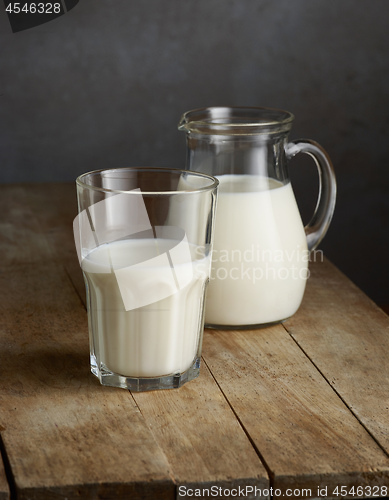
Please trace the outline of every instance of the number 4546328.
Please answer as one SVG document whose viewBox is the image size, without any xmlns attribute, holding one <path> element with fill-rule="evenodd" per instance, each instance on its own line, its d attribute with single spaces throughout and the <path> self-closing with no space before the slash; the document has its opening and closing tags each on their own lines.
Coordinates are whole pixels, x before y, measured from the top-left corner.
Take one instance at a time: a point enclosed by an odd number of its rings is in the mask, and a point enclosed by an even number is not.
<svg viewBox="0 0 389 500">
<path fill-rule="evenodd" d="M 61 3 L 43 3 L 45 2 L 33 3 L 10 2 L 6 7 L 6 12 L 15 14 L 22 13 L 27 13 L 32 14 L 36 13 L 41 14 L 50 14 L 54 13 L 56 14 L 61 13 Z"/>
<path fill-rule="evenodd" d="M 337 486 L 332 493 L 333 496 L 346 496 L 351 497 L 349 496 L 362 497 L 387 497 L 388 493 L 388 486 L 372 486 L 366 485 L 364 486 L 356 486 L 358 487 L 353 486 L 349 487 L 343 486 Z"/>
</svg>

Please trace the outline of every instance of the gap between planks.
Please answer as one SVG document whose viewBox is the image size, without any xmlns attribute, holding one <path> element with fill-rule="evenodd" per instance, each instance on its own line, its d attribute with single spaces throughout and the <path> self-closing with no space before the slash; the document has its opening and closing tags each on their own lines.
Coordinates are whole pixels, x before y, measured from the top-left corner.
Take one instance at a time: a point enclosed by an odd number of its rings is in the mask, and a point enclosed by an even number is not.
<svg viewBox="0 0 389 500">
<path fill-rule="evenodd" d="M 265 469 L 268 475 L 270 487 L 273 487 L 274 474 L 271 470 L 262 454 L 259 450 L 255 442 L 246 428 L 243 423 L 241 419 L 231 403 L 230 402 L 227 395 L 223 390 L 217 379 L 213 373 L 210 366 L 209 366 L 204 358 L 202 358 L 202 362 L 206 365 L 212 377 L 233 413 L 254 449 Z"/>
<path fill-rule="evenodd" d="M 348 404 L 344 397 L 340 393 L 330 382 L 329 380 L 323 372 L 299 343 L 283 324 L 282 325 L 287 333 L 295 343 L 297 346 L 308 359 L 334 392 L 339 398 L 360 424 L 382 450 L 389 459 L 389 454 L 385 448 L 370 430 L 358 416 L 353 410 L 352 406 Z"/>
<path fill-rule="evenodd" d="M 284 328 L 355 417 L 364 427 L 388 456 L 389 452 L 389 437 L 387 431 L 389 424 L 389 361 L 386 354 L 389 348 L 389 317 L 346 276 L 327 259 L 320 263 L 316 263 L 312 268 L 314 279 L 308 282 L 303 302 L 298 312 L 284 323 Z"/>
</svg>

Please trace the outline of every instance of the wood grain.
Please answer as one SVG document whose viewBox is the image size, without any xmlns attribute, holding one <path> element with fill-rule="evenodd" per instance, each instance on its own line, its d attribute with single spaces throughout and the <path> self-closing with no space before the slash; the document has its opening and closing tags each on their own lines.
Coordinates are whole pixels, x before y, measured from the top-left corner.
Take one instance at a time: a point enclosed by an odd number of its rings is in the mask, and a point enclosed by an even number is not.
<svg viewBox="0 0 389 500">
<path fill-rule="evenodd" d="M 281 325 L 250 331 L 219 331 L 205 330 L 203 356 L 240 421 L 267 465 L 275 488 L 316 488 L 321 485 L 331 488 L 337 485 L 389 484 L 389 459 L 351 413 Z"/>
<path fill-rule="evenodd" d="M 175 482 L 192 488 L 197 485 L 221 485 L 251 484 L 262 488 L 269 485 L 267 473 L 220 391 L 205 367 L 199 382 L 195 381 L 176 391 L 162 391 L 158 393 L 136 394 L 134 398 L 142 414 L 168 459 Z M 83 282 L 77 277 L 81 274 L 75 251 L 71 223 L 76 212 L 76 205 L 68 201 L 75 196 L 75 185 L 52 186 L 37 186 L 24 192 L 25 203 L 39 222 L 40 229 L 53 253 L 52 258 L 66 269 L 82 299 L 85 295 Z M 162 428 L 163 432 L 155 432 Z"/>
<path fill-rule="evenodd" d="M 328 260 L 312 266 L 312 277 L 309 281 L 302 306 L 296 315 L 287 321 L 284 326 L 342 398 L 347 405 L 385 450 L 389 454 L 389 317 Z"/>
<path fill-rule="evenodd" d="M 172 468 L 177 484 L 188 488 L 197 489 L 212 485 L 225 489 L 252 486 L 262 490 L 270 487 L 267 473 L 250 442 L 212 377 L 207 367 L 203 363 L 199 378 L 176 391 L 161 391 L 154 393 L 138 393 L 133 395 L 156 440 L 164 451 Z M 249 494 L 245 498 L 263 498 Z"/>
<path fill-rule="evenodd" d="M 178 496 L 178 486 L 205 488 L 215 485 L 226 488 L 249 485 L 265 488 L 311 488 L 314 497 L 318 487 L 389 484 L 388 439 L 388 321 L 386 316 L 336 269 L 328 263 L 313 266 L 303 305 L 297 314 L 282 325 L 250 331 L 205 331 L 201 377 L 177 390 L 135 394 L 119 389 L 102 387 L 90 373 L 84 285 L 74 246 L 72 224 L 77 211 L 74 183 L 66 184 L 0 186 L 0 315 L 0 428 L 5 450 L 15 481 L 16 493 L 21 499 L 94 498 L 121 498 L 170 499 Z M 0 467 L 0 499 L 10 496 Z"/>
<path fill-rule="evenodd" d="M 38 184 L 33 186 L 29 185 L 23 186 L 23 203 L 33 216 L 37 222 L 41 236 L 44 238 L 51 251 L 51 259 L 64 267 L 72 282 L 77 292 L 85 304 L 85 286 L 76 252 L 73 234 L 73 221 L 77 214 L 76 186 L 75 183 L 51 183 L 49 184 Z"/>
<path fill-rule="evenodd" d="M 0 244 L 1 266 L 5 266 L 27 262 L 32 263 L 43 262 L 51 257 L 51 250 L 40 231 L 39 225 L 30 208 L 26 203 L 26 190 L 25 186 L 19 185 L 4 185 L 0 187 Z"/>
<path fill-rule="evenodd" d="M 153 498 L 156 490 L 164 498 L 173 498 L 175 489 L 166 458 L 156 443 L 138 409 L 126 391 L 102 387 L 89 373 L 89 351 L 85 311 L 66 275 L 53 264 L 47 263 L 44 267 L 23 265 L 0 271 L 0 305 L 2 320 L 0 331 L 0 363 L 2 374 L 0 381 L 0 395 L 2 435 L 20 498 L 47 498 L 43 492 L 50 491 L 53 497 L 61 494 L 70 497 L 94 498 L 98 494 L 104 494 L 106 498 L 117 498 L 118 493 L 136 498 Z"/>
<path fill-rule="evenodd" d="M 90 373 L 87 321 L 85 309 L 50 244 L 26 198 L 32 187 L 2 188 L 3 201 L 8 198 L 13 207 L 0 222 L 6 229 L 1 238 L 7 251 L 0 265 L 0 310 L 2 319 L 0 327 L 0 396 L 2 436 L 4 446 L 15 481 L 18 498 L 42 499 L 63 497 L 72 498 L 142 498 L 154 499 L 157 495 L 167 499 L 175 498 L 175 488 L 166 458 L 154 439 L 138 409 L 128 392 L 119 389 L 103 388 Z"/>
</svg>

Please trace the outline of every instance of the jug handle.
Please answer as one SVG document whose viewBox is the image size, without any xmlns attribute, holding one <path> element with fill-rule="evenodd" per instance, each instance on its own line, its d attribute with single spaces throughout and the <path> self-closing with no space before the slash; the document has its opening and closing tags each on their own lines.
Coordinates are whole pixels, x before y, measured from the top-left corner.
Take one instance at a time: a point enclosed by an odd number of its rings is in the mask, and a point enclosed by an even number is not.
<svg viewBox="0 0 389 500">
<path fill-rule="evenodd" d="M 311 219 L 304 229 L 307 237 L 308 250 L 311 251 L 317 247 L 325 235 L 329 227 L 334 211 L 336 199 L 336 179 L 332 163 L 326 151 L 317 142 L 307 139 L 303 139 L 289 142 L 286 147 L 286 157 L 289 160 L 299 153 L 305 153 L 312 157 L 317 167 L 319 176 L 319 189 L 318 198 L 314 213 Z"/>
</svg>

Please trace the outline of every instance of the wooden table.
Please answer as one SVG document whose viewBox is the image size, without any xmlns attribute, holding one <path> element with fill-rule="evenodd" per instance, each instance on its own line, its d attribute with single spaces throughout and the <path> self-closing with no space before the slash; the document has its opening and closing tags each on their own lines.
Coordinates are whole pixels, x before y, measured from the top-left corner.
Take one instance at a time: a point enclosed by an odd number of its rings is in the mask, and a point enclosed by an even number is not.
<svg viewBox="0 0 389 500">
<path fill-rule="evenodd" d="M 175 390 L 131 394 L 127 390 L 103 387 L 90 372 L 85 293 L 73 241 L 72 222 L 76 214 L 75 186 L 70 184 L 10 185 L 0 187 L 0 311 L 0 416 L 1 446 L 4 468 L 0 467 L 0 499 L 136 499 L 213 498 L 234 498 L 234 494 L 245 493 L 241 498 L 297 497 L 352 498 L 389 496 L 389 317 L 328 261 L 313 263 L 304 301 L 298 313 L 284 324 L 251 331 L 205 331 L 201 377 Z"/>
</svg>

